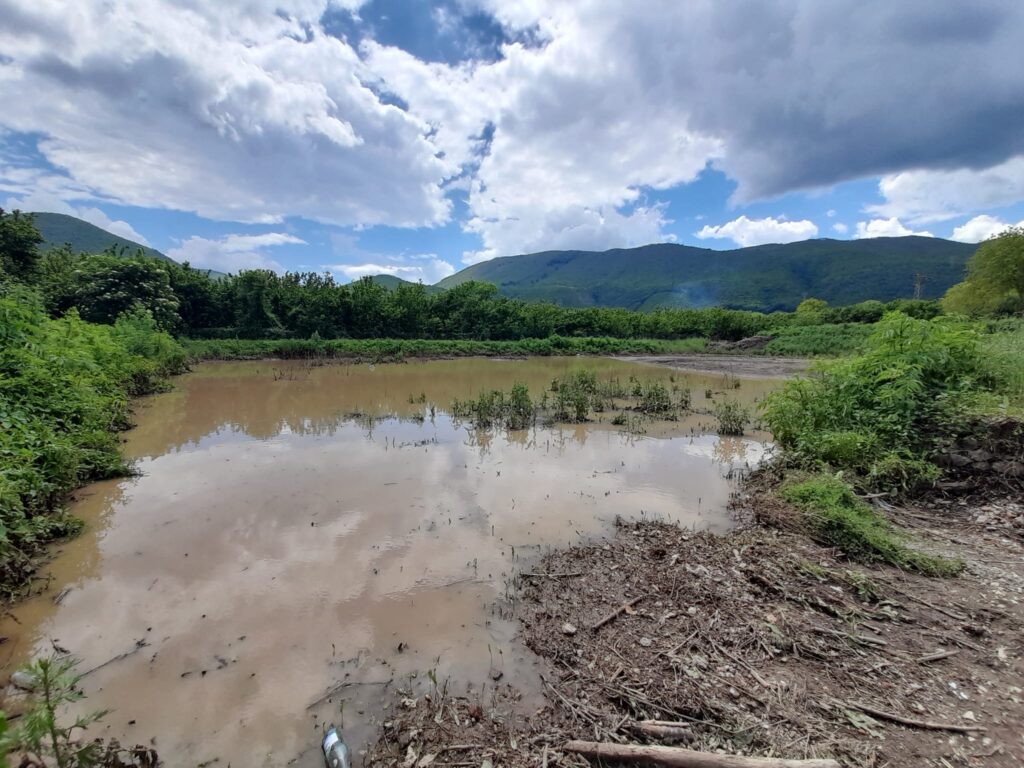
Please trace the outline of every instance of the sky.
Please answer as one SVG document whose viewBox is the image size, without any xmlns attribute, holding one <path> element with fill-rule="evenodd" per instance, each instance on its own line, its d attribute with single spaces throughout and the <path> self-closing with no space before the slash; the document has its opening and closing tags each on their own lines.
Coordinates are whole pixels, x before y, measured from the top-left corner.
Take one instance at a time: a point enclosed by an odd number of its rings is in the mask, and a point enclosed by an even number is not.
<svg viewBox="0 0 1024 768">
<path fill-rule="evenodd" d="M 828 0 L 517 0 L 0 0 L 0 208 L 69 213 L 196 266 L 232 272 L 248 268 L 332 272 L 341 282 L 380 272 L 429 283 L 490 258 L 551 249 L 600 250 L 665 241 L 721 249 L 818 237 L 847 238 L 917 234 L 977 242 L 1024 221 L 1024 4 L 1018 0 Z"/>
</svg>

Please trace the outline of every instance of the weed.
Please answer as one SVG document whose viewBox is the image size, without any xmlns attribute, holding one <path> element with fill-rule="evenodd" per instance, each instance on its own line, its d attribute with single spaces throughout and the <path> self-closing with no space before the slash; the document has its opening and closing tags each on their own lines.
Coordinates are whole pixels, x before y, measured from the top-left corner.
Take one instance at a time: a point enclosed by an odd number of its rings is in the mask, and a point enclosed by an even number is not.
<svg viewBox="0 0 1024 768">
<path fill-rule="evenodd" d="M 714 405 L 713 412 L 719 423 L 719 435 L 733 435 L 738 436 L 743 435 L 747 424 L 750 420 L 750 410 L 735 400 L 725 400 Z"/>
<path fill-rule="evenodd" d="M 781 498 L 797 506 L 803 514 L 806 523 L 816 537 L 828 545 L 837 547 L 852 558 L 867 561 L 883 561 L 904 569 L 913 570 L 932 576 L 948 576 L 958 574 L 963 568 L 963 562 L 928 554 L 909 548 L 902 537 L 894 531 L 891 524 L 855 495 L 852 488 L 842 480 L 828 474 L 819 474 L 808 477 L 790 479 L 781 486 L 779 493 Z"/>
</svg>

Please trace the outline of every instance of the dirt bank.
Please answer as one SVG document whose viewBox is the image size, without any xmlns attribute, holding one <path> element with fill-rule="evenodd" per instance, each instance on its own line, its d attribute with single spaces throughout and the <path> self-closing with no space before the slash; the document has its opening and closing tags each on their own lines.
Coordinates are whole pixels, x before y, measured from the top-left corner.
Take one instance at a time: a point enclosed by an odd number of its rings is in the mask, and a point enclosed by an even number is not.
<svg viewBox="0 0 1024 768">
<path fill-rule="evenodd" d="M 519 609 L 525 641 L 544 661 L 547 703 L 538 712 L 521 713 L 513 690 L 486 689 L 465 697 L 410 695 L 389 720 L 365 765 L 582 766 L 586 762 L 559 749 L 568 739 L 682 745 L 702 751 L 801 758 L 834 757 L 845 766 L 1018 766 L 1024 759 L 1020 722 L 1024 721 L 1024 542 L 1013 528 L 991 522 L 1013 514 L 1015 500 L 936 498 L 927 504 L 886 511 L 927 549 L 965 559 L 965 574 L 953 580 L 931 579 L 888 567 L 853 564 L 802 536 L 753 526 L 726 536 L 693 533 L 659 523 L 624 524 L 610 541 L 551 553 L 527 576 Z M 755 516 L 775 501 L 757 496 L 744 504 Z M 644 721 L 670 721 L 677 725 L 653 725 Z"/>
<path fill-rule="evenodd" d="M 802 358 L 774 357 L 750 355 L 715 354 L 680 354 L 678 355 L 659 355 L 617 356 L 618 359 L 655 364 L 692 372 L 741 376 L 784 378 L 800 373 L 807 369 L 810 361 Z"/>
</svg>

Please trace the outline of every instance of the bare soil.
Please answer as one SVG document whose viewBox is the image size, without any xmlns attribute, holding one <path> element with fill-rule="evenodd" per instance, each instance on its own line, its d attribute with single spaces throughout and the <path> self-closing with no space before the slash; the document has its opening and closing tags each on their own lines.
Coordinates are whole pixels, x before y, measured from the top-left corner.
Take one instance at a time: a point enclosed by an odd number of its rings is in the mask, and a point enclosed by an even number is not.
<svg viewBox="0 0 1024 768">
<path fill-rule="evenodd" d="M 810 361 L 802 358 L 733 354 L 687 354 L 644 356 L 619 356 L 615 359 L 628 360 L 660 365 L 691 372 L 701 373 L 774 378 L 788 378 L 807 369 Z"/>
<path fill-rule="evenodd" d="M 964 559 L 967 569 L 956 579 L 933 579 L 886 566 L 856 564 L 800 534 L 759 526 L 755 520 L 785 516 L 772 496 L 762 491 L 737 501 L 751 523 L 730 535 L 695 534 L 660 522 L 620 525 L 612 540 L 553 552 L 525 576 L 519 614 L 525 642 L 545 661 L 545 705 L 525 714 L 514 690 L 498 687 L 457 698 L 436 691 L 414 699 L 409 691 L 363 759 L 367 766 L 584 766 L 584 759 L 559 750 L 566 740 L 677 744 L 704 751 L 793 758 L 834 757 L 845 766 L 1020 766 L 1024 761 L 1024 538 L 1015 522 L 1021 510 L 1019 490 L 1000 498 L 940 496 L 916 505 L 880 507 L 928 550 Z M 643 733 L 643 721 L 677 722 L 668 739 Z"/>
</svg>

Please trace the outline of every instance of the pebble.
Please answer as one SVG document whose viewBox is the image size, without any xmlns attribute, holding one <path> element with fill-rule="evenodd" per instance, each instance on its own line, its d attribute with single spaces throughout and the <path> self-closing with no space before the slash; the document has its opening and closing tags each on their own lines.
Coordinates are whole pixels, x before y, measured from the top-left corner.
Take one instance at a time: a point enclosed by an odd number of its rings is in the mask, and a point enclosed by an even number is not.
<svg viewBox="0 0 1024 768">
<path fill-rule="evenodd" d="M 577 627 L 571 623 L 567 622 L 562 625 L 562 630 L 563 634 L 571 636 L 577 634 Z"/>
<path fill-rule="evenodd" d="M 653 645 L 653 641 L 649 638 L 643 637 L 638 640 L 640 646 L 645 647 L 650 647 Z"/>
</svg>

